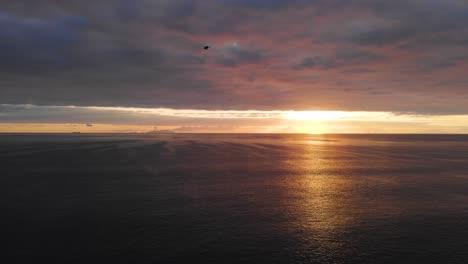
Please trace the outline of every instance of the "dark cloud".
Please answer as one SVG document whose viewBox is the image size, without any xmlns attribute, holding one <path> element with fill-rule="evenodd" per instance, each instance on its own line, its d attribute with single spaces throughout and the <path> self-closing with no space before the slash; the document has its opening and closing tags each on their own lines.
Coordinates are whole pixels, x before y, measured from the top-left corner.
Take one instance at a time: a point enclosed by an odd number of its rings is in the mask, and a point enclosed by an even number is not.
<svg viewBox="0 0 468 264">
<path fill-rule="evenodd" d="M 224 46 L 221 50 L 218 56 L 217 61 L 222 64 L 226 66 L 237 66 L 241 64 L 256 63 L 261 61 L 262 57 L 262 51 L 245 47 L 235 42 L 234 43 L 230 43 Z"/>
<path fill-rule="evenodd" d="M 322 56 L 312 56 L 304 58 L 300 64 L 295 66 L 295 68 L 299 69 L 320 67 L 327 68 L 335 66 L 335 62 L 334 58 Z"/>
<path fill-rule="evenodd" d="M 81 39 L 81 35 L 87 24 L 86 18 L 75 16 L 69 16 L 46 19 L 28 18 L 23 18 L 5 13 L 0 13 L 0 61 L 3 71 L 11 69 L 28 69 L 32 67 L 64 66 L 74 62 L 74 51 Z"/>
<path fill-rule="evenodd" d="M 354 66 L 358 64 L 367 63 L 382 60 L 386 57 L 371 52 L 365 51 L 356 51 L 346 50 L 338 52 L 335 56 L 311 56 L 304 58 L 300 64 L 293 67 L 297 69 L 314 68 L 329 68 L 341 66 L 350 65 Z"/>
<path fill-rule="evenodd" d="M 374 110 L 428 112 L 468 112 L 465 96 L 468 92 L 463 82 L 468 52 L 468 2 L 459 0 L 312 0 L 269 1 L 253 0 L 100 0 L 96 1 L 4 0 L 0 6 L 0 103 L 50 105 L 132 106 L 213 109 Z M 213 46 L 207 53 L 200 48 L 207 43 Z M 358 89 L 372 87 L 368 92 Z"/>
<path fill-rule="evenodd" d="M 291 0 L 287 1 L 283 0 L 220 0 L 224 3 L 228 5 L 231 5 L 244 7 L 260 9 L 277 9 L 282 7 L 293 6 L 298 6 L 313 2 L 310 0 Z"/>
<path fill-rule="evenodd" d="M 351 17 L 350 23 L 335 32 L 330 34 L 339 39 L 353 42 L 360 45 L 381 46 L 396 44 L 405 44 L 400 47 L 420 46 L 426 46 L 432 43 L 453 43 L 453 37 L 460 40 L 460 36 L 456 32 L 462 31 L 466 30 L 465 26 L 468 22 L 468 6 L 466 2 L 457 0 L 431 0 L 427 1 L 409 0 L 384 1 L 379 0 L 373 1 L 364 1 L 348 1 L 348 3 L 341 3 L 358 14 L 366 14 L 361 17 L 357 16 Z M 466 40 L 463 36 L 462 43 Z"/>
</svg>

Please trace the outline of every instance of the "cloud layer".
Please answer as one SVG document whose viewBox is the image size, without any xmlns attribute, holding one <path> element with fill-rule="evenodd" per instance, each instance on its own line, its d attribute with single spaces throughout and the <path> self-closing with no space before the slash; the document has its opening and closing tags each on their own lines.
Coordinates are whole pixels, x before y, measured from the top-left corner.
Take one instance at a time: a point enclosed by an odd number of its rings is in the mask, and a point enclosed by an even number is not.
<svg viewBox="0 0 468 264">
<path fill-rule="evenodd" d="M 423 114 L 468 114 L 468 62 L 468 2 L 461 0 L 316 0 L 312 1 L 210 0 L 199 1 L 183 0 L 99 0 L 95 1 L 3 0 L 0 6 L 0 104 L 156 107 L 183 109 L 266 110 L 337 110 L 405 112 Z M 206 51 L 201 48 L 205 45 L 213 47 Z"/>
<path fill-rule="evenodd" d="M 231 111 L 221 110 L 217 111 L 184 109 L 109 107 L 44 106 L 28 105 L 10 105 L 0 104 L 0 133 L 15 133 L 32 132 L 37 133 L 66 132 L 107 133 L 145 132 L 154 131 L 156 126 L 159 130 L 169 130 L 179 133 L 466 133 L 468 129 L 468 115 L 420 115 L 384 112 L 314 111 Z"/>
</svg>

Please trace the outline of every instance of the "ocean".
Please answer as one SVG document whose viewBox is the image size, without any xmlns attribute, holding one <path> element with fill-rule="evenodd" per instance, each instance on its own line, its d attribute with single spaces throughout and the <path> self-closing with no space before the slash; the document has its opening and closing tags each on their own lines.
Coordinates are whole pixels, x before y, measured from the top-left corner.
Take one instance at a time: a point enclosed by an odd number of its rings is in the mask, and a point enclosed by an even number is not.
<svg viewBox="0 0 468 264">
<path fill-rule="evenodd" d="M 0 136 L 0 234 L 4 263 L 296 263 L 468 263 L 468 135 L 311 135 L 233 134 L 4 134 Z"/>
</svg>

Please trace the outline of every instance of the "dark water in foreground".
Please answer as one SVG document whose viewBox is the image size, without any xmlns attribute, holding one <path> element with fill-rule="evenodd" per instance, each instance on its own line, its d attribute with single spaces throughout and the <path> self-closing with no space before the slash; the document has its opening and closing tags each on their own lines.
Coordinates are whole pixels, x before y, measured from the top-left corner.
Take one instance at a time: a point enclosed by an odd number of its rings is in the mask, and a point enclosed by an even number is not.
<svg viewBox="0 0 468 264">
<path fill-rule="evenodd" d="M 175 135 L 0 135 L 0 241 L 3 245 L 5 263 L 37 263 L 45 260 L 49 263 L 361 263 L 468 263 L 468 136 L 337 135 Z"/>
</svg>

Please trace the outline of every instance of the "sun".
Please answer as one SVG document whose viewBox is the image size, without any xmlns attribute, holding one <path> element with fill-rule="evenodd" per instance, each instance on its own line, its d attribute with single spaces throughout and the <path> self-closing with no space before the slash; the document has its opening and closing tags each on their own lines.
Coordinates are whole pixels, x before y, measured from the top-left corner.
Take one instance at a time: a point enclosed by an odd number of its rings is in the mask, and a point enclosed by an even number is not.
<svg viewBox="0 0 468 264">
<path fill-rule="evenodd" d="M 297 126 L 297 131 L 299 131 L 299 133 L 310 134 L 324 134 L 328 133 L 328 131 L 327 127 L 324 123 L 320 122 L 312 122 L 314 123 L 309 123 L 302 125 Z"/>
<path fill-rule="evenodd" d="M 296 130 L 301 133 L 310 134 L 323 134 L 330 133 L 329 121 L 334 121 L 346 118 L 350 115 L 350 113 L 341 111 L 288 111 L 283 113 L 283 118 L 290 121 L 295 123 Z"/>
</svg>

